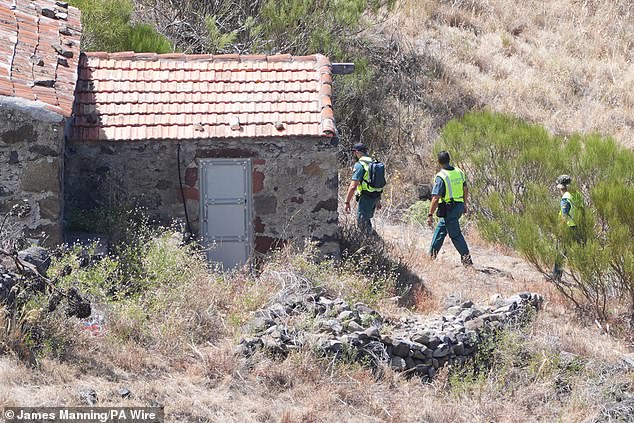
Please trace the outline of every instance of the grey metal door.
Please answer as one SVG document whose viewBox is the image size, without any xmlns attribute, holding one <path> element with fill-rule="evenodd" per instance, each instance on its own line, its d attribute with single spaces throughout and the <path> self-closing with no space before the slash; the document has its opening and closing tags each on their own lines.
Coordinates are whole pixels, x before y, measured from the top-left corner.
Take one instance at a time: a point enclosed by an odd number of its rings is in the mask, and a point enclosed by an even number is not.
<svg viewBox="0 0 634 423">
<path fill-rule="evenodd" d="M 200 161 L 201 176 L 200 180 L 201 204 L 201 232 L 203 246 L 207 248 L 207 255 L 210 262 L 222 264 L 225 269 L 232 268 L 245 264 L 251 253 L 252 236 L 251 223 L 252 196 L 251 177 L 251 164 L 250 159 L 208 159 Z"/>
</svg>

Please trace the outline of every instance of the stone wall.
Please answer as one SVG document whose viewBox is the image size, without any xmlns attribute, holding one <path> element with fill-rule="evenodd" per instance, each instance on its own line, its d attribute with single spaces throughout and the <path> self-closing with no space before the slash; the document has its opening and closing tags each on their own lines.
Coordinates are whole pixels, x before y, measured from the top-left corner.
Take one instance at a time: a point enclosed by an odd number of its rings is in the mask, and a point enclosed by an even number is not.
<svg viewBox="0 0 634 423">
<path fill-rule="evenodd" d="M 50 245 L 61 242 L 62 190 L 64 123 L 62 116 L 46 110 L 44 106 L 14 98 L 2 97 L 0 102 L 0 213 L 3 217 L 14 205 L 26 203 L 31 211 L 23 218 L 13 217 L 4 229 L 11 228 L 12 236 L 21 231 L 30 239 Z"/>
<path fill-rule="evenodd" d="M 506 299 L 497 296 L 491 305 L 479 307 L 468 301 L 448 308 L 444 315 L 435 317 L 412 314 L 399 320 L 386 321 L 377 311 L 361 303 L 351 305 L 341 298 L 330 298 L 322 288 L 307 285 L 283 292 L 274 299 L 272 305 L 258 312 L 247 328 L 249 336 L 242 339 L 238 347 L 238 353 L 249 356 L 258 350 L 263 350 L 270 354 L 284 357 L 291 351 L 307 349 L 358 361 L 375 366 L 386 364 L 395 370 L 419 375 L 426 379 L 433 378 L 437 371 L 447 363 L 462 364 L 475 355 L 476 351 L 500 330 L 522 324 L 530 320 L 543 303 L 543 298 L 538 294 L 525 292 Z"/>
<path fill-rule="evenodd" d="M 239 140 L 196 140 L 180 142 L 180 158 L 184 197 L 193 231 L 198 234 L 200 226 L 199 215 L 199 160 L 209 158 L 252 158 L 254 248 L 258 252 L 264 253 L 277 245 L 290 241 L 302 242 L 307 237 L 318 241 L 326 254 L 338 254 L 337 232 L 338 228 L 337 197 L 338 182 L 336 148 L 328 138 L 293 138 L 262 140 L 249 139 Z M 138 201 L 161 219 L 175 219 L 183 221 L 185 217 L 177 170 L 178 141 L 144 141 L 140 142 L 110 142 L 68 143 L 65 178 L 66 190 L 66 205 L 68 209 L 88 209 L 115 203 L 117 198 L 125 197 Z"/>
</svg>

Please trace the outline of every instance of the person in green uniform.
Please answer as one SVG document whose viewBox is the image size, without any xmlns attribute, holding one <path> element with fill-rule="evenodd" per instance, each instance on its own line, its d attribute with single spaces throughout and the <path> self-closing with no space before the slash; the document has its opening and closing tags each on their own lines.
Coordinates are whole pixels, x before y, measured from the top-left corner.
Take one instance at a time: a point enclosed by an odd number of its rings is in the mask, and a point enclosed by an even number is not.
<svg viewBox="0 0 634 423">
<path fill-rule="evenodd" d="M 577 192 L 571 193 L 569 189 L 572 179 L 569 175 L 560 175 L 556 181 L 557 187 L 560 191 L 562 196 L 560 201 L 559 214 L 560 223 L 564 228 L 564 236 L 562 241 L 563 245 L 561 252 L 557 258 L 553 270 L 553 279 L 559 281 L 563 274 L 563 264 L 566 254 L 566 244 L 570 242 L 581 242 L 579 229 L 577 228 L 579 215 L 583 212 L 583 201 L 581 195 Z"/>
<path fill-rule="evenodd" d="M 348 188 L 345 201 L 345 213 L 350 213 L 351 209 L 351 202 L 354 196 L 358 200 L 357 213 L 357 222 L 359 227 L 364 233 L 372 233 L 372 226 L 371 219 L 374 215 L 376 209 L 380 209 L 381 205 L 380 201 L 381 197 L 382 189 L 369 186 L 369 166 L 373 159 L 368 156 L 367 148 L 363 143 L 358 143 L 353 146 L 352 151 L 358 161 L 354 165 L 351 182 Z"/>
<path fill-rule="evenodd" d="M 462 215 L 467 212 L 468 189 L 466 175 L 462 170 L 450 164 L 450 156 L 448 152 L 442 150 L 438 155 L 438 163 L 441 168 L 436 175 L 432 192 L 432 200 L 427 222 L 431 228 L 433 221 L 433 216 L 438 208 L 444 209 L 444 213 L 440 214 L 433 236 L 429 254 L 432 258 L 436 257 L 442 246 L 447 233 L 460 256 L 462 264 L 466 267 L 473 265 L 468 245 L 461 231 L 459 220 Z"/>
</svg>

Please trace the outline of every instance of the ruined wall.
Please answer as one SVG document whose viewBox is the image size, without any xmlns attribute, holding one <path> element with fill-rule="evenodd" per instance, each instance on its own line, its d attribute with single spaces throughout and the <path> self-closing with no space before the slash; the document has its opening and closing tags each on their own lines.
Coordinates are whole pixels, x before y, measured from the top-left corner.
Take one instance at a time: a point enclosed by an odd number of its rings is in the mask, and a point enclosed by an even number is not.
<svg viewBox="0 0 634 423">
<path fill-rule="evenodd" d="M 15 204 L 26 202 L 32 211 L 24 217 L 12 216 L 5 226 L 5 236 L 14 236 L 21 231 L 29 238 L 51 246 L 61 241 L 62 189 L 64 125 L 62 116 L 47 110 L 43 106 L 13 98 L 0 98 L 0 214 L 3 218 Z M 7 233 L 8 228 L 12 234 Z"/>
<path fill-rule="evenodd" d="M 385 363 L 395 370 L 419 375 L 425 380 L 429 380 L 435 376 L 438 370 L 447 364 L 463 364 L 474 356 L 479 349 L 489 347 L 501 330 L 517 327 L 529 321 L 544 303 L 541 294 L 525 292 L 505 299 L 498 295 L 489 306 L 477 306 L 470 300 L 449 307 L 442 316 L 431 316 L 411 314 L 398 320 L 392 319 L 384 324 L 384 319 L 377 311 L 362 303 L 348 304 L 343 298 L 331 298 L 322 287 L 315 287 L 308 284 L 287 287 L 275 297 L 271 306 L 257 311 L 254 318 L 245 327 L 249 336 L 242 339 L 238 349 L 244 356 L 249 356 L 259 349 L 265 350 L 270 356 L 286 357 L 289 352 L 308 349 L 348 360 L 355 360 L 365 365 L 378 366 Z"/>
<path fill-rule="evenodd" d="M 337 174 L 336 147 L 328 138 L 293 138 L 262 140 L 201 140 L 180 142 L 181 148 L 180 154 L 185 200 L 194 233 L 199 233 L 199 160 L 207 158 L 252 158 L 253 207 L 255 242 L 255 251 L 263 253 L 280 244 L 289 241 L 301 242 L 307 237 L 318 241 L 326 254 L 338 254 Z M 65 175 L 66 191 L 66 205 L 68 209 L 87 209 L 116 203 L 116 199 L 124 197 L 137 200 L 159 218 L 185 220 L 177 169 L 177 141 L 139 141 L 133 142 L 98 142 L 72 143 L 68 144 Z"/>
</svg>

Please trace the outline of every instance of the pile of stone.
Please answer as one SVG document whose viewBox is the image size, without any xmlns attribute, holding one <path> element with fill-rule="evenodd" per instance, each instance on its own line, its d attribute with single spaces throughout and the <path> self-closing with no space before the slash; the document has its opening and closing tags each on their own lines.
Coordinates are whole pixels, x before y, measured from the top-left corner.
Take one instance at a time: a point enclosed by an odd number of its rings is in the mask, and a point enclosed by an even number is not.
<svg viewBox="0 0 634 423">
<path fill-rule="evenodd" d="M 68 317 L 88 318 L 91 314 L 91 305 L 89 300 L 76 288 L 63 289 L 55 286 L 54 282 L 47 279 L 46 275 L 51 262 L 51 253 L 44 248 L 32 246 L 17 253 L 16 269 L 20 274 L 11 271 L 0 264 L 0 305 L 12 312 L 21 305 L 25 304 L 33 298 L 45 292 L 48 296 L 47 311 L 54 312 L 63 300 L 66 304 L 65 312 Z"/>
<path fill-rule="evenodd" d="M 0 306 L 4 304 L 10 307 L 12 305 L 15 298 L 15 294 L 12 288 L 17 283 L 19 279 L 19 275 L 11 272 L 6 268 L 0 264 Z"/>
<path fill-rule="evenodd" d="M 247 328 L 251 336 L 243 338 L 239 346 L 239 352 L 248 357 L 259 349 L 273 355 L 284 356 L 291 351 L 307 347 L 315 348 L 325 354 L 330 354 L 375 365 L 387 362 L 393 369 L 432 378 L 445 363 L 462 363 L 474 355 L 482 341 L 506 326 L 523 324 L 541 306 L 543 299 L 539 294 L 523 293 L 506 299 L 498 298 L 489 306 L 477 307 L 470 301 L 449 307 L 444 315 L 431 318 L 419 315 L 412 315 L 396 321 L 387 321 L 375 310 L 362 303 L 351 305 L 341 298 L 330 299 L 321 288 L 307 288 L 280 296 L 269 307 L 258 312 Z"/>
</svg>

